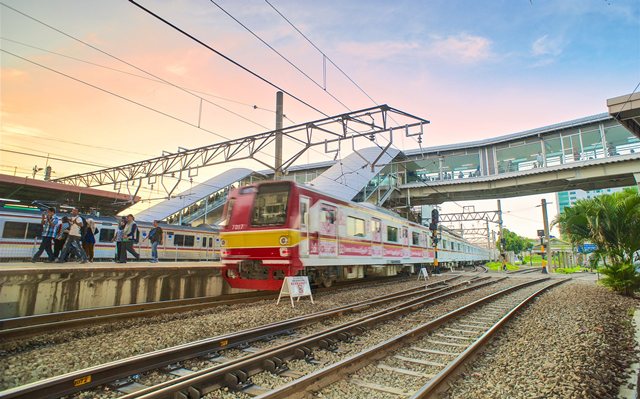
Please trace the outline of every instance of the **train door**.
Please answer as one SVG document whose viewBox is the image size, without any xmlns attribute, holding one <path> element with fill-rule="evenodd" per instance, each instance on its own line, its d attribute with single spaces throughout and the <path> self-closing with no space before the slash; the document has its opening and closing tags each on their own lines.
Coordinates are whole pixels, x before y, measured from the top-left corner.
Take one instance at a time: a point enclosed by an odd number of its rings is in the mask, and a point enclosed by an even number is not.
<svg viewBox="0 0 640 399">
<path fill-rule="evenodd" d="M 333 257 L 337 256 L 337 251 L 338 247 L 337 242 L 337 208 L 334 206 L 326 204 L 321 204 L 320 209 L 319 241 L 319 255 L 322 257 Z"/>
<path fill-rule="evenodd" d="M 381 220 L 376 218 L 372 218 L 371 222 L 372 240 L 372 256 L 375 258 L 380 258 L 383 256 L 382 233 L 381 229 L 382 223 L 381 225 Z"/>
<path fill-rule="evenodd" d="M 407 259 L 410 255 L 409 239 L 408 234 L 408 227 L 402 227 L 402 245 L 403 247 L 402 252 L 402 256 Z"/>
<path fill-rule="evenodd" d="M 308 197 L 301 196 L 300 199 L 299 216 L 300 214 L 300 234 L 299 249 L 299 253 L 301 257 L 308 257 L 309 253 L 309 207 L 310 201 Z"/>
</svg>

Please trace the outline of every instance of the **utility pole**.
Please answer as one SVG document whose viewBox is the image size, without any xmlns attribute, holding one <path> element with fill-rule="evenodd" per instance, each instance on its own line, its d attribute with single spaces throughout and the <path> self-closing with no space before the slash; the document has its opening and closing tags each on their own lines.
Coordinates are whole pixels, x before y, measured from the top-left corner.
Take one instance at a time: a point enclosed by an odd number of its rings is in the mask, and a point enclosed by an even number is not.
<svg viewBox="0 0 640 399">
<path fill-rule="evenodd" d="M 497 200 L 498 213 L 499 235 L 500 239 L 499 243 L 500 255 L 502 262 L 502 267 L 506 270 L 506 255 L 505 240 L 503 234 L 503 223 L 501 205 L 501 200 Z"/>
<path fill-rule="evenodd" d="M 276 127 L 275 150 L 275 172 L 274 176 L 275 180 L 279 180 L 282 175 L 281 166 L 282 168 L 282 138 L 283 116 L 283 92 L 279 90 L 276 94 Z"/>
<path fill-rule="evenodd" d="M 549 226 L 547 210 L 547 204 L 546 199 L 543 198 L 541 202 L 543 217 L 544 229 L 546 249 L 545 251 L 547 260 L 547 267 L 546 269 L 550 274 L 551 270 L 551 251 Z"/>
<path fill-rule="evenodd" d="M 489 220 L 487 219 L 489 218 L 485 219 L 486 224 L 487 236 L 487 247 L 490 251 L 491 247 L 491 233 L 489 225 Z"/>
</svg>

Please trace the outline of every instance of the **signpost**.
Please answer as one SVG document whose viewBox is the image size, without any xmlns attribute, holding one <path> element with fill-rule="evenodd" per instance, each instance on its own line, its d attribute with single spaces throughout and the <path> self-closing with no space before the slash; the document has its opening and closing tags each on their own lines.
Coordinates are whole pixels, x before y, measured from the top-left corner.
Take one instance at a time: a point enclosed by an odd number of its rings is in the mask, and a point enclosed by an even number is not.
<svg viewBox="0 0 640 399">
<path fill-rule="evenodd" d="M 314 303 L 308 278 L 307 276 L 291 276 L 289 277 L 285 277 L 283 284 L 278 297 L 277 303 L 278 305 L 282 297 L 290 296 L 291 306 L 294 307 L 294 303 L 293 298 L 296 297 L 298 302 L 302 296 L 309 296 L 313 305 Z"/>
<path fill-rule="evenodd" d="M 419 272 L 418 276 L 418 280 L 419 282 L 422 277 L 425 281 L 426 282 L 429 278 L 429 277 L 427 269 L 428 268 L 422 267 Z"/>
</svg>

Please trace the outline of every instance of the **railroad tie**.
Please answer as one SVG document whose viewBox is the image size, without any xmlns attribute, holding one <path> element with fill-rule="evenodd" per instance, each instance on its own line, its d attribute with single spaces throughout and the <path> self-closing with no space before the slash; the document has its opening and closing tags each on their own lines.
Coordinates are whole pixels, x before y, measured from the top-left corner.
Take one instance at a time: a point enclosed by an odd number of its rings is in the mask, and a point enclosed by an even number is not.
<svg viewBox="0 0 640 399">
<path fill-rule="evenodd" d="M 458 353 L 448 352 L 436 350 L 428 349 L 412 346 L 410 349 L 421 352 L 431 354 L 441 355 L 448 356 L 457 356 L 460 354 Z"/>
<path fill-rule="evenodd" d="M 407 397 L 411 395 L 411 393 L 398 388 L 391 387 L 369 382 L 353 378 L 351 378 L 350 381 L 353 384 L 362 387 L 367 388 L 378 391 Z"/>
<path fill-rule="evenodd" d="M 377 367 L 381 369 L 401 374 L 417 377 L 428 378 L 430 379 L 435 377 L 435 375 L 416 371 L 402 368 L 389 366 L 385 364 L 378 364 Z"/>
<path fill-rule="evenodd" d="M 411 363 L 419 364 L 424 365 L 435 367 L 441 367 L 439 368 L 446 366 L 446 364 L 438 362 L 428 361 L 428 360 L 412 358 L 399 355 L 394 355 L 394 359 L 395 358 L 399 360 Z"/>
</svg>

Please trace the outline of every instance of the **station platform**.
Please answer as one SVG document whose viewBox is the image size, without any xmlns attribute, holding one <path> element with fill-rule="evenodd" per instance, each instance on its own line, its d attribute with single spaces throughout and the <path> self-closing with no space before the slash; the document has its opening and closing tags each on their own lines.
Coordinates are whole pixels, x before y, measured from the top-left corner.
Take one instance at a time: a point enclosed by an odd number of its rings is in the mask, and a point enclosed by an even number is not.
<svg viewBox="0 0 640 399">
<path fill-rule="evenodd" d="M 0 264 L 0 319 L 7 318 L 101 307 L 210 296 L 216 296 L 246 291 L 230 288 L 221 276 L 221 264 L 217 262 L 196 261 L 150 263 L 143 261 L 134 261 L 124 264 L 119 264 L 112 262 L 100 262 L 83 264 L 72 262 L 62 264 L 21 262 Z"/>
</svg>

